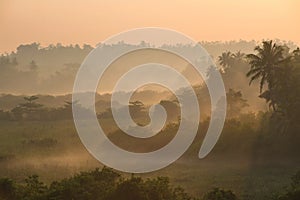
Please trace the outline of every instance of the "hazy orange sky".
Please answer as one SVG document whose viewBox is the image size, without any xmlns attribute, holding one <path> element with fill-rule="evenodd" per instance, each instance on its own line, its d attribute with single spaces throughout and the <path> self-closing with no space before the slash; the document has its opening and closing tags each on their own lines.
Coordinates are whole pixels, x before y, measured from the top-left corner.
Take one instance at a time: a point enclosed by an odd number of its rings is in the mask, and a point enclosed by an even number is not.
<svg viewBox="0 0 300 200">
<path fill-rule="evenodd" d="M 300 1 L 296 0 L 208 0 L 204 1 L 200 0 L 188 0 L 184 1 L 174 0 L 87 0 L 83 1 L 75 0 L 0 0 L 0 53 L 9 52 L 16 49 L 18 45 L 27 43 L 38 42 L 44 46 L 52 43 L 55 44 L 59 42 L 63 44 L 81 44 L 85 43 L 95 45 L 110 36 L 119 32 L 134 28 L 151 26 L 160 27 L 164 27 L 176 30 L 188 35 L 198 41 L 235 40 L 243 39 L 248 40 L 256 39 L 255 40 L 279 38 L 285 40 L 290 40 L 300 44 Z"/>
</svg>

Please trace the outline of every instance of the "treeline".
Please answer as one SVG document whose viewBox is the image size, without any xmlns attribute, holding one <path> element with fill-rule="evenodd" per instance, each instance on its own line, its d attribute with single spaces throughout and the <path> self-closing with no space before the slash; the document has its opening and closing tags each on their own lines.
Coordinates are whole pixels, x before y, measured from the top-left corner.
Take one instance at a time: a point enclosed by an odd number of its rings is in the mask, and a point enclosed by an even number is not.
<svg viewBox="0 0 300 200">
<path fill-rule="evenodd" d="M 90 171 L 82 172 L 71 177 L 63 179 L 58 181 L 54 181 L 48 185 L 41 181 L 37 175 L 28 176 L 23 182 L 17 182 L 11 179 L 5 178 L 0 178 L 0 199 L 3 200 L 86 200 L 236 200 L 240 199 L 231 191 L 218 188 L 214 188 L 206 193 L 201 197 L 196 198 L 186 192 L 183 188 L 172 186 L 168 177 L 162 177 L 142 179 L 142 178 L 132 174 L 130 178 L 125 178 L 120 174 L 115 171 L 105 167 L 101 170 L 97 169 Z M 300 171 L 291 178 L 291 184 L 281 191 L 276 194 L 273 194 L 272 200 L 298 200 L 300 197 Z"/>
<path fill-rule="evenodd" d="M 72 119 L 72 102 L 67 101 L 66 100 L 64 105 L 60 107 L 55 108 L 51 107 L 46 107 L 43 105 L 37 102 L 38 98 L 37 96 L 27 96 L 29 97 L 24 97 L 24 103 L 21 103 L 16 106 L 12 109 L 7 111 L 1 110 L 0 111 L 0 120 L 14 120 L 12 121 L 28 120 L 32 121 L 33 120 L 37 121 L 42 120 L 57 120 Z M 86 109 L 82 109 L 83 112 L 90 112 Z"/>
<path fill-rule="evenodd" d="M 9 97 L 10 101 L 15 101 L 15 103 L 10 102 L 11 105 L 3 106 L 6 107 L 11 106 L 13 108 L 4 110 L 0 108 L 0 120 L 25 120 L 29 121 L 36 120 L 34 121 L 45 120 L 57 120 L 72 119 L 72 105 L 77 107 L 81 110 L 83 114 L 92 112 L 88 109 L 85 109 L 80 106 L 80 102 L 76 101 L 62 101 L 63 98 L 59 98 L 61 101 L 55 100 L 56 105 L 50 105 L 48 101 L 53 99 L 53 96 L 34 96 L 15 97 Z M 245 113 L 245 109 L 249 107 L 249 105 L 242 95 L 241 91 L 236 91 L 230 88 L 227 94 L 227 100 L 228 104 L 227 111 L 227 118 L 232 118 L 239 117 L 240 114 Z M 116 108 L 121 111 L 127 106 L 128 106 L 133 119 L 140 121 L 145 121 L 149 120 L 148 113 L 149 105 L 145 104 L 139 100 L 133 100 L 127 105 L 120 105 Z M 180 115 L 180 106 L 178 101 L 167 96 L 164 97 L 167 98 L 158 102 L 166 109 L 168 116 L 168 122 L 178 122 Z M 113 119 L 110 102 L 109 100 L 100 99 L 95 105 L 98 118 L 101 119 Z M 203 92 L 206 89 L 199 85 L 196 89 L 199 100 L 202 115 L 209 118 L 210 109 L 209 100 L 209 96 Z M 142 94 L 150 94 L 155 93 L 154 91 L 143 91 Z M 103 98 L 104 97 L 98 94 L 99 98 Z M 3 103 L 8 104 L 6 99 Z M 44 101 L 47 105 L 40 103 Z M 67 94 L 63 97 L 70 97 Z M 24 98 L 22 102 L 20 98 Z M 44 100 L 40 100 L 41 97 Z"/>
<path fill-rule="evenodd" d="M 265 41 L 259 46 L 255 47 L 254 54 L 245 54 L 239 51 L 232 53 L 229 51 L 225 52 L 218 58 L 220 66 L 219 71 L 221 72 L 227 92 L 228 111 L 227 119 L 238 116 L 245 111 L 252 111 L 257 112 L 261 106 L 255 105 L 259 98 L 266 101 L 269 106 L 270 120 L 273 127 L 273 131 L 282 132 L 296 132 L 299 130 L 300 106 L 300 49 L 291 49 L 286 45 L 279 45 L 271 41 Z M 65 105 L 58 108 L 47 108 L 35 102 L 37 98 L 33 97 L 25 97 L 25 103 L 21 103 L 9 111 L 0 111 L 0 119 L 6 119 L 8 118 L 17 120 L 24 119 L 68 119 L 72 118 L 71 111 L 72 103 L 77 103 L 79 107 L 81 102 L 66 102 Z M 202 114 L 210 113 L 209 96 L 204 85 L 196 85 L 195 87 L 199 101 Z M 146 105 L 141 101 L 137 100 L 129 105 L 138 118 L 142 115 L 146 115 Z M 101 118 L 111 118 L 110 101 L 102 100 L 98 105 L 104 105 L 98 115 Z M 170 112 L 178 109 L 179 105 L 171 97 L 166 95 L 165 100 L 160 103 L 169 108 Z M 151 91 L 144 91 L 143 96 L 151 95 Z M 39 51 L 38 46 L 35 46 L 35 51 Z M 248 87 L 249 81 L 252 86 Z M 113 48 L 113 46 L 109 46 L 106 48 Z M 7 57 L 2 57 L 2 61 Z"/>
<path fill-rule="evenodd" d="M 37 42 L 30 44 L 24 44 L 17 47 L 16 51 L 0 55 L 0 67 L 1 71 L 0 76 L 0 93 L 31 94 L 54 94 L 71 93 L 76 73 L 80 65 L 91 50 L 93 50 L 93 47 L 86 45 L 81 46 L 75 45 L 64 46 L 60 44 L 52 45 L 45 47 L 40 46 Z M 240 51 L 246 53 L 252 52 L 256 44 L 255 41 L 233 41 L 229 42 L 202 42 L 203 47 L 208 50 L 211 56 L 216 59 L 223 51 L 228 50 L 235 52 Z M 106 45 L 104 50 L 113 55 L 119 49 L 129 48 L 131 45 L 121 43 L 112 46 Z M 175 48 L 179 51 L 192 51 L 193 46 L 185 45 L 178 45 L 169 48 Z M 294 48 L 295 44 L 289 43 L 288 45 Z M 138 44 L 142 47 L 144 44 Z"/>
<path fill-rule="evenodd" d="M 40 97 L 32 95 L 34 96 L 27 96 L 23 97 L 23 102 L 18 104 L 11 109 L 5 110 L 0 109 L 0 120 L 24 121 L 35 121 L 56 120 L 60 120 L 73 119 L 72 110 L 72 106 L 76 107 L 81 110 L 82 116 L 91 114 L 92 110 L 88 108 L 83 108 L 78 101 L 64 101 L 64 104 L 62 106 L 54 107 L 46 106 L 38 102 L 39 98 Z M 134 119 L 138 119 L 145 118 L 148 112 L 145 104 L 140 101 L 130 101 L 128 106 Z M 110 103 L 109 101 L 99 100 L 96 104 L 97 110 L 97 114 L 98 118 L 105 119 L 113 119 Z M 170 116 L 172 116 L 172 113 L 178 113 L 179 106 L 177 102 L 167 100 L 163 100 L 159 102 L 170 112 Z M 122 105 L 118 108 L 121 110 L 125 108 L 125 105 Z M 172 120 L 177 120 L 176 114 L 175 116 L 171 117 Z"/>
</svg>

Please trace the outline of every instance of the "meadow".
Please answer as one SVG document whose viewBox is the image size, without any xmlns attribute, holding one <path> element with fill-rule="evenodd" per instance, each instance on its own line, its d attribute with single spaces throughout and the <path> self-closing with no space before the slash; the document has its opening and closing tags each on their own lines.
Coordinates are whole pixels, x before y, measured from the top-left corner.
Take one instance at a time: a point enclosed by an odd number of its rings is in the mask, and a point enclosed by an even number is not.
<svg viewBox="0 0 300 200">
<path fill-rule="evenodd" d="M 201 197 L 207 191 L 215 187 L 229 189 L 233 191 L 243 199 L 264 199 L 272 197 L 285 188 L 289 184 L 291 176 L 299 170 L 299 160 L 296 156 L 278 157 L 274 156 L 270 157 L 266 157 L 267 154 L 253 158 L 255 141 L 260 136 L 253 133 L 252 137 L 247 137 L 247 134 L 241 135 L 232 127 L 224 128 L 223 135 L 217 144 L 214 151 L 206 158 L 202 160 L 198 159 L 197 152 L 201 143 L 198 138 L 188 151 L 184 155 L 183 157 L 166 168 L 155 172 L 139 175 L 144 178 L 150 177 L 165 176 L 169 177 L 172 184 L 176 186 L 178 185 L 194 196 Z M 42 181 L 48 184 L 53 181 L 69 177 L 79 172 L 103 167 L 103 165 L 92 157 L 81 143 L 76 131 L 72 120 L 66 120 L 62 121 L 0 121 L 0 153 L 0 177 L 8 177 L 21 182 L 27 177 L 34 174 L 39 175 Z M 131 175 L 122 173 L 126 178 Z M 264 162 L 258 161 L 264 158 Z M 227 137 L 231 134 L 230 138 Z"/>
</svg>

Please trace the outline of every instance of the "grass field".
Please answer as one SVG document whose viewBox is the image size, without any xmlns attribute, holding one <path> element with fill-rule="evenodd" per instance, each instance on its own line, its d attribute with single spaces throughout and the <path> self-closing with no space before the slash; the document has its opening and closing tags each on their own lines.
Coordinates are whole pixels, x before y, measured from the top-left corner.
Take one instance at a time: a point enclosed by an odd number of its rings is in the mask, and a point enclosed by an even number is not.
<svg viewBox="0 0 300 200">
<path fill-rule="evenodd" d="M 43 122 L 25 121 L 21 122 L 9 121 L 0 121 L 0 177 L 7 177 L 22 181 L 27 175 L 38 174 L 45 183 L 67 177 L 77 172 L 98 167 L 102 167 L 101 163 L 94 159 L 87 151 L 81 143 L 74 127 L 73 121 L 68 120 L 66 121 L 53 121 Z M 144 177 L 168 176 L 174 185 L 180 185 L 193 195 L 202 196 L 204 192 L 214 187 L 219 187 L 233 190 L 236 194 L 244 199 L 263 199 L 271 196 L 284 188 L 290 182 L 290 178 L 300 167 L 299 162 L 274 162 L 271 164 L 256 164 L 252 157 L 247 154 L 243 157 L 243 152 L 239 152 L 242 156 L 236 157 L 223 155 L 222 157 L 217 153 L 213 153 L 203 160 L 198 160 L 196 153 L 191 152 L 192 156 L 184 156 L 176 162 L 164 169 L 151 173 L 140 175 Z M 221 137 L 221 139 L 215 148 L 221 150 L 225 147 Z"/>
</svg>

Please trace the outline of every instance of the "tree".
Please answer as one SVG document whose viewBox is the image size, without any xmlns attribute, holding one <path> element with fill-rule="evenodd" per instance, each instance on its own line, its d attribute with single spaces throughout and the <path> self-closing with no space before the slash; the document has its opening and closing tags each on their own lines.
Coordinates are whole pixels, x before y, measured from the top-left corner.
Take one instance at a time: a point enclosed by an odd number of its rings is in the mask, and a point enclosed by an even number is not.
<svg viewBox="0 0 300 200">
<path fill-rule="evenodd" d="M 40 117 L 39 114 L 40 109 L 44 106 L 43 105 L 35 102 L 35 101 L 39 99 L 37 96 L 30 96 L 28 97 L 24 97 L 25 103 L 22 103 L 17 106 L 14 108 L 13 108 L 11 112 L 12 112 L 15 118 L 19 120 L 24 118 L 25 119 L 37 119 Z"/>
<path fill-rule="evenodd" d="M 136 122 L 137 123 L 141 125 L 143 125 L 145 123 L 143 118 L 146 118 L 147 120 L 146 109 L 144 103 L 140 101 L 132 101 L 134 102 L 129 102 L 129 110 L 132 117 Z"/>
<path fill-rule="evenodd" d="M 219 64 L 225 69 L 230 66 L 232 65 L 233 59 L 233 54 L 229 51 L 225 52 L 223 52 L 221 56 L 218 57 Z"/>
<path fill-rule="evenodd" d="M 300 73 L 299 48 L 292 53 L 290 53 L 288 47 L 277 45 L 271 41 L 263 41 L 262 47 L 258 46 L 254 49 L 258 54 L 248 54 L 247 57 L 251 67 L 247 75 L 250 79 L 250 85 L 255 79 L 260 79 L 260 97 L 265 99 L 274 112 L 272 114 L 272 120 L 276 128 L 284 132 L 293 127 L 294 133 L 298 131 L 295 128 L 300 126 L 297 122 L 299 120 L 300 104 Z M 264 86 L 265 86 L 265 90 L 263 91 Z"/>
<path fill-rule="evenodd" d="M 245 54 L 240 51 L 237 51 L 234 55 L 233 53 L 233 58 L 239 61 L 241 61 L 245 58 Z"/>
<path fill-rule="evenodd" d="M 74 177 L 64 179 L 60 181 L 53 182 L 50 186 L 48 194 L 46 192 L 47 199 L 66 200 L 64 199 L 85 200 L 103 200 L 108 198 L 115 190 L 117 182 L 116 182 L 121 175 L 108 168 L 104 167 L 102 170 L 98 169 L 98 168 L 94 170 L 80 173 L 73 176 Z"/>
<path fill-rule="evenodd" d="M 29 102 L 28 103 L 32 104 L 35 100 L 40 99 L 36 96 L 30 96 L 28 97 L 24 97 L 25 100 Z"/>
<path fill-rule="evenodd" d="M 139 200 L 148 200 L 146 197 L 145 191 L 143 187 L 144 182 L 143 181 L 140 177 L 133 177 L 130 179 L 126 180 L 119 183 L 111 199 L 112 200 L 119 200 L 117 199 L 130 200 L 136 199 Z"/>
<path fill-rule="evenodd" d="M 229 89 L 226 96 L 227 98 L 227 116 L 232 117 L 236 117 L 240 115 L 238 114 L 241 114 L 242 109 L 250 105 L 247 104 L 247 100 L 245 100 L 242 96 L 242 95 L 241 91 L 236 91 L 232 89 Z"/>
<path fill-rule="evenodd" d="M 25 179 L 25 183 L 26 183 L 22 188 L 21 186 L 19 197 L 20 195 L 20 199 L 27 200 L 46 200 L 45 195 L 46 192 L 48 188 L 47 187 L 44 183 L 40 181 L 38 176 L 36 175 L 32 175 Z"/>
<path fill-rule="evenodd" d="M 7 178 L 1 178 L 0 181 L 0 199 L 8 199 L 12 200 L 16 199 L 16 193 L 17 189 L 15 181 L 12 180 Z"/>
<path fill-rule="evenodd" d="M 235 194 L 231 191 L 229 190 L 225 190 L 217 188 L 215 188 L 211 191 L 209 191 L 209 192 L 205 194 L 203 200 L 237 200 L 237 198 Z"/>
<path fill-rule="evenodd" d="M 255 52 L 256 50 L 257 54 L 248 54 L 246 57 L 249 61 L 251 68 L 247 74 L 247 77 L 250 77 L 250 81 L 249 84 L 250 84 L 255 80 L 260 79 L 260 91 L 261 93 L 263 88 L 266 83 L 267 83 L 269 89 L 273 87 L 275 75 L 275 71 L 278 70 L 279 66 L 280 63 L 284 62 L 286 58 L 283 57 L 283 47 L 277 45 L 270 40 L 271 41 L 263 41 L 263 42 L 262 46 L 259 46 L 255 47 Z"/>
<path fill-rule="evenodd" d="M 278 196 L 277 199 L 280 200 L 296 200 L 300 199 L 300 171 L 299 171 L 291 178 L 292 180 L 291 186 L 286 190 L 284 194 Z"/>
<path fill-rule="evenodd" d="M 29 65 L 30 70 L 34 71 L 37 70 L 38 67 L 35 61 L 33 60 L 32 60 Z"/>
</svg>

